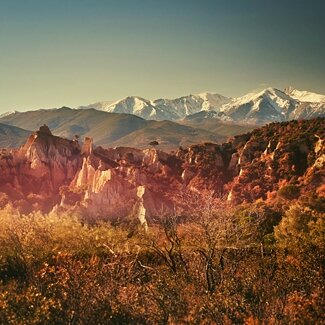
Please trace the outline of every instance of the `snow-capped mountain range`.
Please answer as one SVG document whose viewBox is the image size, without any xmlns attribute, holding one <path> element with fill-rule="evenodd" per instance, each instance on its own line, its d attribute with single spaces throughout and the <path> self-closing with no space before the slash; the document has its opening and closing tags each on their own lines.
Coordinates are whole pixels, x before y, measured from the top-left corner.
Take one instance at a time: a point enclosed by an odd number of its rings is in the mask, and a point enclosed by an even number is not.
<svg viewBox="0 0 325 325">
<path fill-rule="evenodd" d="M 325 95 L 315 93 L 307 91 L 301 91 L 289 86 L 284 91 L 274 88 L 267 88 L 261 91 L 250 93 L 238 98 L 230 98 L 214 93 L 203 93 L 195 95 L 189 95 L 174 99 L 163 99 L 149 100 L 135 96 L 130 96 L 115 102 L 100 102 L 79 108 L 93 108 L 104 111 L 118 113 L 126 113 L 136 115 L 145 119 L 160 120 L 181 120 L 187 117 L 200 112 L 208 118 L 217 118 L 222 120 L 249 123 L 264 124 L 270 122 L 283 121 L 302 118 L 307 119 L 325 115 Z M 214 112 L 217 114 L 212 114 L 207 112 Z"/>
<path fill-rule="evenodd" d="M 217 94 L 207 93 L 200 93 L 202 94 L 184 96 L 176 99 L 163 99 L 149 100 L 136 96 L 130 96 L 115 102 L 99 102 L 86 106 L 82 106 L 79 108 L 94 108 L 96 109 L 114 113 L 126 113 L 136 115 L 145 119 L 162 120 L 177 120 L 182 119 L 189 115 L 197 113 L 201 111 L 218 111 L 221 109 L 222 105 L 229 102 L 230 98 Z"/>
</svg>

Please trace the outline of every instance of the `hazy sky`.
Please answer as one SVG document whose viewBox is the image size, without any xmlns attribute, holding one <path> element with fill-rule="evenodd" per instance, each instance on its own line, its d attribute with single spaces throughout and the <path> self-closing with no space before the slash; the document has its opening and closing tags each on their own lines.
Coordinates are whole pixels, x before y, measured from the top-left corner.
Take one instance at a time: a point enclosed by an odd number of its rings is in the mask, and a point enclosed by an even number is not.
<svg viewBox="0 0 325 325">
<path fill-rule="evenodd" d="M 138 95 L 146 98 L 173 97 L 205 91 L 217 92 L 229 96 L 238 96 L 252 90 L 271 86 L 282 88 L 289 84 L 299 88 L 325 93 L 325 0 L 139 0 L 0 0 L 0 112 L 16 109 L 20 110 L 53 107 L 69 106 L 73 107 L 101 100 L 114 100 L 130 95 Z"/>
</svg>

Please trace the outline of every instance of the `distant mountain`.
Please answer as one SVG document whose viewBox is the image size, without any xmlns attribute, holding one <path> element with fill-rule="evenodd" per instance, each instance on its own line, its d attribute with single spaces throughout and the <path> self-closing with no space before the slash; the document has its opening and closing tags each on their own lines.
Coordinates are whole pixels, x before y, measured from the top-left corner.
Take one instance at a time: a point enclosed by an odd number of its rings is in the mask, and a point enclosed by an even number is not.
<svg viewBox="0 0 325 325">
<path fill-rule="evenodd" d="M 227 103 L 230 99 L 221 95 L 217 94 L 207 93 L 200 93 L 202 94 L 192 95 L 186 96 L 171 100 L 167 99 L 158 99 L 153 101 L 154 105 L 167 114 L 171 114 L 176 119 L 182 119 L 189 115 L 203 111 L 219 111 L 223 104 Z"/>
<path fill-rule="evenodd" d="M 301 102 L 297 105 L 296 109 L 291 113 L 289 120 L 296 119 L 296 120 L 300 119 L 311 119 L 319 117 L 324 117 L 325 115 L 325 101 L 324 103 L 320 102 L 320 103 Z"/>
<path fill-rule="evenodd" d="M 307 91 L 300 91 L 291 87 L 289 87 L 282 91 L 275 88 L 267 88 L 262 91 L 248 94 L 242 97 L 234 99 L 221 108 L 222 113 L 233 121 L 251 123 L 255 123 L 261 125 L 272 122 L 278 122 L 296 119 L 310 119 L 325 116 L 325 96 Z"/>
<path fill-rule="evenodd" d="M 175 99 L 157 99 L 152 101 L 136 96 L 130 96 L 113 103 L 109 102 L 99 102 L 86 106 L 81 106 L 81 108 L 93 108 L 113 113 L 126 113 L 136 115 L 145 119 L 160 120 L 177 120 L 185 118 L 188 115 L 203 111 L 207 111 L 211 110 L 215 111 L 220 109 L 223 104 L 227 103 L 230 99 L 219 94 L 205 93 L 185 96 Z"/>
<path fill-rule="evenodd" d="M 81 109 L 77 110 L 66 107 L 57 109 L 39 110 L 15 113 L 0 118 L 0 122 L 11 125 L 28 129 L 38 129 L 40 125 L 46 124 L 58 136 L 69 138 L 73 138 L 76 134 L 80 136 L 87 136 L 94 133 L 96 141 L 102 143 L 108 143 L 116 140 L 120 137 L 125 135 L 146 125 L 146 121 L 138 117 L 132 115 L 118 114 L 111 114 L 93 109 Z"/>
<path fill-rule="evenodd" d="M 310 119 L 325 115 L 325 96 L 317 93 L 306 91 L 301 91 L 296 89 L 292 87 L 285 88 L 286 95 L 287 94 L 299 102 L 296 108 L 292 113 L 290 117 L 292 119 Z"/>
<path fill-rule="evenodd" d="M 174 99 L 157 99 L 152 101 L 140 97 L 132 96 L 116 102 L 99 102 L 88 106 L 83 106 L 78 109 L 64 107 L 57 109 L 43 109 L 34 111 L 22 112 L 13 111 L 0 115 L 0 123 L 20 128 L 26 131 L 38 129 L 40 125 L 46 124 L 56 135 L 72 139 L 75 135 L 93 137 L 95 145 L 110 146 L 131 146 L 144 149 L 150 141 L 158 140 L 162 149 L 167 150 L 174 149 L 180 146 L 186 146 L 204 141 L 218 142 L 237 134 L 250 131 L 258 126 L 274 122 L 304 119 L 311 119 L 325 116 L 325 96 L 311 92 L 297 90 L 292 87 L 287 87 L 284 91 L 274 88 L 269 88 L 240 97 L 231 99 L 218 94 L 206 93 L 195 95 L 190 95 Z M 12 147 L 20 145 L 21 141 L 17 135 L 0 137 L 2 146 Z"/>
<path fill-rule="evenodd" d="M 110 113 L 93 109 L 74 109 L 64 107 L 57 109 L 40 110 L 24 112 L 15 112 L 0 118 L 0 123 L 4 123 L 8 125 L 28 129 L 37 129 L 44 124 L 48 125 L 54 135 L 71 139 L 76 135 L 83 137 L 87 136 L 93 138 L 95 145 L 112 146 L 126 145 L 141 148 L 147 148 L 150 141 L 156 140 L 160 143 L 159 147 L 166 150 L 174 149 L 180 146 L 185 146 L 206 141 L 210 141 L 217 142 L 225 140 L 225 136 L 222 136 L 213 131 L 203 130 L 169 121 L 160 121 L 146 120 L 131 114 L 117 113 Z M 9 147 L 16 146 L 14 142 L 6 141 L 3 137 L 3 142 L 2 147 Z"/>
<path fill-rule="evenodd" d="M 160 149 L 169 150 L 179 148 L 180 146 L 185 147 L 195 144 L 205 142 L 210 142 L 219 143 L 226 140 L 227 136 L 219 134 L 212 130 L 197 128 L 195 126 L 187 125 L 183 125 L 170 121 L 164 120 L 166 121 L 150 121 L 146 127 L 137 130 L 119 139 L 111 144 L 111 146 L 127 146 L 139 148 L 148 148 L 148 139 L 151 141 L 156 140 L 158 141 Z"/>
<path fill-rule="evenodd" d="M 302 91 L 298 90 L 291 86 L 290 86 L 285 89 L 285 93 L 291 97 L 301 102 L 305 102 L 320 103 L 322 102 L 325 103 L 325 95 L 322 95 L 317 93 L 306 91 Z"/>
<path fill-rule="evenodd" d="M 186 121 L 202 121 L 207 119 L 218 118 L 220 117 L 220 112 L 212 111 L 201 111 L 190 115 L 188 115 L 183 119 Z"/>
<path fill-rule="evenodd" d="M 109 106 L 115 102 L 116 101 L 99 101 L 101 102 L 97 102 L 93 104 L 84 106 L 80 106 L 77 108 L 82 109 L 86 109 L 93 108 L 99 110 L 105 110 L 103 111 L 107 110 L 105 108 Z"/>
<path fill-rule="evenodd" d="M 271 122 L 285 121 L 289 119 L 291 114 L 295 109 L 298 103 L 299 102 L 283 92 L 274 88 L 267 88 L 262 91 L 254 93 L 250 93 L 242 97 L 234 99 L 222 107 L 222 110 L 224 114 L 234 121 L 247 122 L 259 124 L 265 124 Z"/>
<path fill-rule="evenodd" d="M 13 110 L 11 111 L 10 111 L 0 114 L 0 118 L 4 117 L 8 115 L 14 114 L 15 113 L 19 111 Z"/>
<path fill-rule="evenodd" d="M 140 97 L 134 96 L 130 96 L 118 101 L 108 104 L 110 102 L 99 102 L 88 106 L 88 108 L 95 108 L 104 111 L 112 113 L 119 113 L 132 114 L 141 117 L 145 119 L 162 119 L 163 115 L 159 111 L 150 101 Z"/>
<path fill-rule="evenodd" d="M 25 143 L 26 139 L 32 132 L 27 130 L 10 125 L 8 125 L 0 123 L 0 148 L 7 147 L 18 147 Z"/>
<path fill-rule="evenodd" d="M 218 94 L 208 93 L 203 93 L 195 95 L 189 95 L 174 99 L 157 99 L 152 101 L 136 96 L 127 97 L 114 103 L 110 102 L 100 102 L 86 106 L 82 106 L 82 108 L 93 108 L 109 112 L 120 113 L 129 113 L 143 118 L 149 120 L 166 120 L 177 121 L 185 119 L 187 121 L 193 118 L 203 117 L 209 119 L 214 119 L 259 125 L 266 124 L 272 122 L 279 122 L 294 119 L 309 119 L 324 116 L 325 108 L 325 95 L 318 94 L 311 92 L 298 90 L 292 87 L 288 87 L 284 91 L 274 88 L 268 88 L 261 91 L 250 93 L 238 98 L 229 98 Z"/>
<path fill-rule="evenodd" d="M 188 116 L 184 119 L 178 122 L 178 123 L 198 129 L 211 131 L 227 138 L 232 136 L 244 133 L 249 132 L 256 128 L 256 124 L 242 123 L 238 122 L 234 122 L 226 119 L 222 112 L 208 111 L 203 111 Z"/>
</svg>

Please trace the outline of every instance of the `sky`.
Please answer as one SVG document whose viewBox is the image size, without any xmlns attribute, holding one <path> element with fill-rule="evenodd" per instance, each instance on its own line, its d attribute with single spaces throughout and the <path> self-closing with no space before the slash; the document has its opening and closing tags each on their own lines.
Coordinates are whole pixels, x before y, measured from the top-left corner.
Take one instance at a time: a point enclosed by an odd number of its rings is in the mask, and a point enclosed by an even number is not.
<svg viewBox="0 0 325 325">
<path fill-rule="evenodd" d="M 265 88 L 270 86 L 282 89 L 288 85 L 325 94 L 325 0 L 114 0 L 0 0 L 0 114 L 12 110 L 23 110 L 66 106 L 75 107 L 105 100 L 117 100 L 130 95 L 135 95 L 150 99 L 159 98 L 170 98 L 208 91 L 236 97 L 251 91 Z"/>
</svg>

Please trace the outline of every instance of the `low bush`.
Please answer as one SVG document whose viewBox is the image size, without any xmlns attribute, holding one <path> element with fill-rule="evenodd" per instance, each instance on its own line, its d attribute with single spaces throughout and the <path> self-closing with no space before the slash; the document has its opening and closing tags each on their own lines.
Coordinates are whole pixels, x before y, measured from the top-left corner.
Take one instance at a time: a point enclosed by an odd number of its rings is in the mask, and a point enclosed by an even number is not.
<svg viewBox="0 0 325 325">
<path fill-rule="evenodd" d="M 295 203 L 280 218 L 279 214 L 261 202 L 254 205 L 246 204 L 235 209 L 222 202 L 203 204 L 186 219 L 183 215 L 181 223 L 177 215 L 158 218 L 155 224 L 151 224 L 147 234 L 141 230 L 130 233 L 125 226 L 102 223 L 87 225 L 75 216 L 37 213 L 23 216 L 9 210 L 0 210 L 0 324 L 217 324 L 294 323 L 321 323 L 325 321 L 323 312 L 324 298 L 322 294 L 324 265 L 324 212 L 320 203 L 314 200 Z"/>
</svg>

